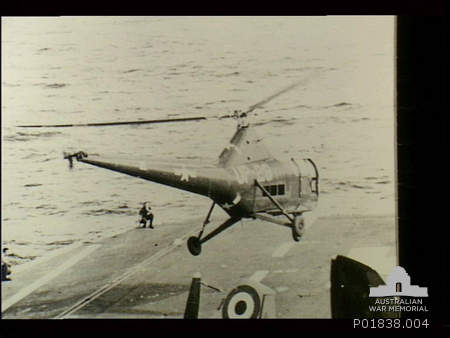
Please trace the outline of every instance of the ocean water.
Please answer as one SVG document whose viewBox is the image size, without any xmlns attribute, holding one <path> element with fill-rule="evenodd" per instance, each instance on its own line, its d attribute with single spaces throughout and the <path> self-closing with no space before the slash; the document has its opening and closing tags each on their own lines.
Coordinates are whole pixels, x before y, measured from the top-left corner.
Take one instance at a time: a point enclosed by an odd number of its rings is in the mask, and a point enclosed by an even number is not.
<svg viewBox="0 0 450 338">
<path fill-rule="evenodd" d="M 199 217 L 206 215 L 210 202 L 206 198 L 76 162 L 72 171 L 62 156 L 63 151 L 84 151 L 128 158 L 132 164 L 143 159 L 213 164 L 235 131 L 236 121 L 211 119 L 206 121 L 159 125 L 123 126 L 95 128 L 27 129 L 15 127 L 21 124 L 80 123 L 192 116 L 213 116 L 231 113 L 236 109 L 245 109 L 296 81 L 305 80 L 300 86 L 257 109 L 249 119 L 276 157 L 312 158 L 318 165 L 320 173 L 320 214 L 324 216 L 358 214 L 395 214 L 395 204 L 394 17 L 88 17 L 30 18 L 2 18 L 2 202 L 1 211 L 2 245 L 10 249 L 9 261 L 15 264 L 25 263 L 70 243 L 95 241 L 136 226 L 137 214 L 141 202 L 149 200 L 156 214 L 156 226 L 171 222 L 191 222 L 200 227 Z M 215 211 L 215 217 L 225 217 L 223 211 Z"/>
</svg>

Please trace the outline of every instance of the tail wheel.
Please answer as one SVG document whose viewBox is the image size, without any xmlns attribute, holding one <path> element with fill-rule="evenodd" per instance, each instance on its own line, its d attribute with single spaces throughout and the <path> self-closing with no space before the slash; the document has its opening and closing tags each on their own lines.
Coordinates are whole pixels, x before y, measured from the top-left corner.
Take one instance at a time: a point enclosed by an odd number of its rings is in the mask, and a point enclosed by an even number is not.
<svg viewBox="0 0 450 338">
<path fill-rule="evenodd" d="M 195 237 L 193 236 L 189 238 L 187 242 L 188 249 L 191 254 L 195 256 L 198 256 L 201 252 L 201 243 L 198 237 Z"/>
<path fill-rule="evenodd" d="M 300 241 L 304 231 L 304 227 L 305 223 L 304 219 L 302 215 L 297 215 L 299 216 L 295 216 L 292 228 L 292 234 L 294 241 Z"/>
</svg>

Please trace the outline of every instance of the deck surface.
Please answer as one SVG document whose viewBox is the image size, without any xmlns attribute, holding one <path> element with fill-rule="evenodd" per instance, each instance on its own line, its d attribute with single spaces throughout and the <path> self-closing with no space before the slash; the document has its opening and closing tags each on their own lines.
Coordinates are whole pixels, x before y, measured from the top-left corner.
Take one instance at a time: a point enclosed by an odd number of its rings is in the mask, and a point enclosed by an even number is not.
<svg viewBox="0 0 450 338">
<path fill-rule="evenodd" d="M 266 286 L 275 292 L 274 318 L 330 318 L 330 260 L 337 255 L 346 255 L 375 268 L 384 279 L 396 264 L 395 237 L 395 218 L 391 215 L 376 216 L 346 216 L 319 218 L 305 234 L 300 242 L 293 242 L 289 229 L 258 220 L 240 222 L 203 245 L 201 256 L 193 257 L 188 251 L 186 245 L 187 236 L 198 233 L 201 222 L 180 224 L 163 224 L 154 229 L 133 228 L 122 234 L 94 243 L 81 243 L 70 246 L 13 271 L 11 281 L 2 282 L 2 319 L 43 318 L 182 318 L 192 277 L 197 272 L 201 272 L 202 282 L 222 290 L 222 293 L 202 285 L 199 318 L 221 318 L 218 306 L 231 290 L 251 279 Z M 210 231 L 217 225 L 212 222 L 206 232 Z"/>
</svg>

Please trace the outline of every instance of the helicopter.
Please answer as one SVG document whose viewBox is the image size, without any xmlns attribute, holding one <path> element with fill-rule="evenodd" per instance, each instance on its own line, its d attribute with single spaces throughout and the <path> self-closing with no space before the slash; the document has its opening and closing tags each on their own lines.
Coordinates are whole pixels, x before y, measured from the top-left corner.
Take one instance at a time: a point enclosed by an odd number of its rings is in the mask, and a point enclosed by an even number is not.
<svg viewBox="0 0 450 338">
<path fill-rule="evenodd" d="M 276 97 L 298 86 L 301 82 L 297 82 L 287 87 L 250 107 L 244 112 L 236 110 L 231 114 L 215 117 L 220 119 L 231 118 L 237 120 L 237 129 L 227 145 L 220 154 L 217 165 L 200 168 L 177 164 L 169 165 L 162 165 L 143 163 L 122 164 L 106 160 L 99 155 L 90 156 L 86 152 L 64 153 L 64 159 L 68 159 L 71 169 L 75 158 L 79 162 L 110 170 L 208 197 L 212 202 L 198 235 L 190 237 L 187 242 L 188 251 L 194 256 L 200 255 L 203 244 L 243 219 L 258 219 L 286 227 L 291 230 L 293 240 L 299 242 L 306 228 L 306 213 L 312 213 L 318 204 L 319 190 L 319 174 L 316 164 L 309 158 L 282 162 L 273 156 L 256 132 L 254 127 L 248 123 L 247 118 L 250 113 Z M 205 120 L 210 117 L 202 116 L 154 120 L 107 122 L 79 124 L 25 125 L 17 126 L 22 128 L 67 127 L 82 127 L 166 123 Z M 205 229 L 209 222 L 216 204 L 228 214 L 228 219 L 204 236 Z"/>
</svg>

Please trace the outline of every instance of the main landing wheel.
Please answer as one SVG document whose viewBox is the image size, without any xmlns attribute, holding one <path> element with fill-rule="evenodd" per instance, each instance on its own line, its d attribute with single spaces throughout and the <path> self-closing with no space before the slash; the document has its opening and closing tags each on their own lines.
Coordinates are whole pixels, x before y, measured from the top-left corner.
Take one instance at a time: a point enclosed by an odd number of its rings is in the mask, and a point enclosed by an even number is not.
<svg viewBox="0 0 450 338">
<path fill-rule="evenodd" d="M 201 243 L 198 237 L 195 237 L 193 236 L 189 238 L 187 242 L 188 249 L 191 254 L 195 256 L 198 256 L 201 252 Z"/>
<path fill-rule="evenodd" d="M 300 216 L 295 216 L 294 223 L 292 229 L 292 236 L 294 240 L 295 241 L 299 242 L 303 234 L 304 230 L 304 219 L 302 215 L 298 215 Z"/>
</svg>

